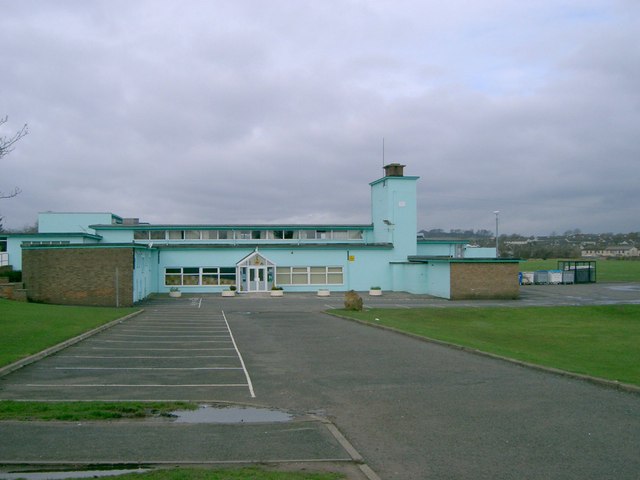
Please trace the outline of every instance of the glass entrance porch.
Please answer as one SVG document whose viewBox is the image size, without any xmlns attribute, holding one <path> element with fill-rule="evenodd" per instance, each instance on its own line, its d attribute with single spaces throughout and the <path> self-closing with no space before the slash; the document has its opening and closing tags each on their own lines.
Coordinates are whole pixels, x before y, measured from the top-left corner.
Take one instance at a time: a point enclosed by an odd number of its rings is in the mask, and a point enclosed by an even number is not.
<svg viewBox="0 0 640 480">
<path fill-rule="evenodd" d="M 260 254 L 256 251 L 243 259 L 236 265 L 237 273 L 237 278 L 240 279 L 240 290 L 246 292 L 266 292 L 272 289 L 275 276 L 275 264 Z"/>
</svg>

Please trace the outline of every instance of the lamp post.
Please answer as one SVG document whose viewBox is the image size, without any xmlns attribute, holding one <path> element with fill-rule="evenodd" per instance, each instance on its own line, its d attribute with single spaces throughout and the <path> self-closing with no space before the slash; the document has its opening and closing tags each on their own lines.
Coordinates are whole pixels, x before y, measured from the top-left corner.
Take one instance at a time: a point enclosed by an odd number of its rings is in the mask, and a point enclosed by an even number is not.
<svg viewBox="0 0 640 480">
<path fill-rule="evenodd" d="M 498 244 L 499 238 L 499 213 L 501 213 L 497 210 L 493 212 L 495 215 L 495 221 L 496 225 L 495 229 L 496 233 L 495 237 L 497 238 L 495 240 L 496 244 L 496 258 L 499 258 L 499 242 Z"/>
</svg>

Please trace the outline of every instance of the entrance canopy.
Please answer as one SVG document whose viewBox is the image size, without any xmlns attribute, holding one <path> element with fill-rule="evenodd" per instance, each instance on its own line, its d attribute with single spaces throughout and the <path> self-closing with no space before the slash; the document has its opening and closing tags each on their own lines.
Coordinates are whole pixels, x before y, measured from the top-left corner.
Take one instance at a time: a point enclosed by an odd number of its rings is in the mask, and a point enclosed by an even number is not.
<svg viewBox="0 0 640 480">
<path fill-rule="evenodd" d="M 272 288 L 275 276 L 275 265 L 272 261 L 261 255 L 257 250 L 241 260 L 236 264 L 237 278 L 240 279 L 240 285 L 241 291 L 250 292 L 264 292 L 268 291 Z"/>
</svg>

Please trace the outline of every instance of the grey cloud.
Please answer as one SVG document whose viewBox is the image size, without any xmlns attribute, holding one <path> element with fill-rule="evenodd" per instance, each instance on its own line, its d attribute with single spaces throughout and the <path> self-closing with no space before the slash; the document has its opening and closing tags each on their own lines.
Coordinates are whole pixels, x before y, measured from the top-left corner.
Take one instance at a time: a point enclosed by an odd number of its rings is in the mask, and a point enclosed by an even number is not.
<svg viewBox="0 0 640 480">
<path fill-rule="evenodd" d="M 8 227 L 31 223 L 40 210 L 107 210 L 156 222 L 272 223 L 280 221 L 369 222 L 369 183 L 381 174 L 383 136 L 386 160 L 407 164 L 407 174 L 419 175 L 419 227 L 424 228 L 493 228 L 493 209 L 503 212 L 506 231 L 541 234 L 569 229 L 630 231 L 639 229 L 632 207 L 638 203 L 638 85 L 639 55 L 635 42 L 639 11 L 633 6 L 602 1 L 530 4 L 507 0 L 481 3 L 381 2 L 181 2 L 12 2 L 0 22 L 0 41 L 17 46 L 2 53 L 12 67 L 0 79 L 0 107 L 16 121 L 29 123 L 32 132 L 2 164 L 2 182 L 20 185 L 24 194 L 0 205 Z"/>
</svg>

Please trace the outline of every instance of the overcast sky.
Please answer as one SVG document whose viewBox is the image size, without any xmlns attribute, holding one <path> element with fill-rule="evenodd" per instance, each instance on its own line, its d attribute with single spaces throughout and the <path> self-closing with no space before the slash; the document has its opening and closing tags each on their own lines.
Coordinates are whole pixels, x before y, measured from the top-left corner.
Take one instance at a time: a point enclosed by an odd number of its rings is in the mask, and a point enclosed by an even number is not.
<svg viewBox="0 0 640 480">
<path fill-rule="evenodd" d="M 379 0 L 202 0 L 0 0 L 0 117 L 10 117 L 0 135 L 10 135 L 27 123 L 30 132 L 0 164 L 0 191 L 23 190 L 17 198 L 0 200 L 5 229 L 33 224 L 39 211 L 105 211 L 154 223 L 370 223 L 370 182 L 382 176 L 384 137 L 384 161 L 406 164 L 405 174 L 418 176 L 418 229 L 495 229 L 494 209 L 500 211 L 501 233 L 544 234 L 578 228 L 585 232 L 628 232 L 640 230 L 640 3 L 636 0 Z"/>
</svg>

